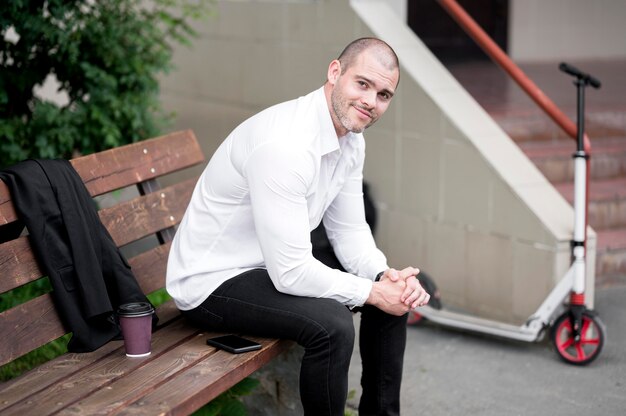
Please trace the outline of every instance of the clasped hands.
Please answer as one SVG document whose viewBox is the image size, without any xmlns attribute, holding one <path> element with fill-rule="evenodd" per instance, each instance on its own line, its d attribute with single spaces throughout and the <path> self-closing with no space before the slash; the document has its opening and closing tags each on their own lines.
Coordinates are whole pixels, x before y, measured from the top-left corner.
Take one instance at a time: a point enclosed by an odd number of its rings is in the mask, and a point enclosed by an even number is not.
<svg viewBox="0 0 626 416">
<path fill-rule="evenodd" d="M 379 281 L 373 284 L 372 289 L 366 303 L 371 304 L 388 313 L 395 315 L 400 316 L 417 307 L 426 305 L 430 299 L 430 295 L 424 290 L 416 276 L 419 274 L 419 269 L 412 267 L 408 267 L 402 270 L 398 270 L 391 268 L 386 270 Z"/>
</svg>

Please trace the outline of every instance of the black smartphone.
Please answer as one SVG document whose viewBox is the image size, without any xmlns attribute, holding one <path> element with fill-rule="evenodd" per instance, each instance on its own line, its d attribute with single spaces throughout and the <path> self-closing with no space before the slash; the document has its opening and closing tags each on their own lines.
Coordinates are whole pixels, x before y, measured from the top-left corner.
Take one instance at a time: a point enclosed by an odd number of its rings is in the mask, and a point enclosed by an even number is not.
<svg viewBox="0 0 626 416">
<path fill-rule="evenodd" d="M 261 349 L 261 345 L 253 341 L 234 335 L 225 335 L 207 339 L 206 344 L 235 354 L 252 351 L 256 350 Z"/>
</svg>

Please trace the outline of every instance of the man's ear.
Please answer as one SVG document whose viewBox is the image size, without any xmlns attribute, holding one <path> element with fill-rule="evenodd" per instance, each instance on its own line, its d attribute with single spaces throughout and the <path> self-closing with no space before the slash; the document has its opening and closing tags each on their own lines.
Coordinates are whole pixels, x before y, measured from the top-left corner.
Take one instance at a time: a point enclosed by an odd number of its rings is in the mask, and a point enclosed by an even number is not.
<svg viewBox="0 0 626 416">
<path fill-rule="evenodd" d="M 332 85 L 334 85 L 341 74 L 341 64 L 338 60 L 334 60 L 329 64 L 327 76 L 328 82 Z"/>
</svg>

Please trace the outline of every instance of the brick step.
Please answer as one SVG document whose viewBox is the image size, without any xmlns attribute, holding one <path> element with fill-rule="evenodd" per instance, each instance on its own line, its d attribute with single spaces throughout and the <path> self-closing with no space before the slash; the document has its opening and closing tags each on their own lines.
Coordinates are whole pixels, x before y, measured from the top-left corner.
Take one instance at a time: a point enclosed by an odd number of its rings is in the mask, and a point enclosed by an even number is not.
<svg viewBox="0 0 626 416">
<path fill-rule="evenodd" d="M 520 109 L 500 111 L 490 111 L 490 114 L 494 119 L 515 142 L 540 141 L 547 141 L 571 139 L 556 123 L 538 108 Z M 585 131 L 589 137 L 626 137 L 626 108 L 622 105 L 587 111 L 585 123 Z M 565 110 L 566 115 L 575 122 L 575 112 L 571 110 Z"/>
<path fill-rule="evenodd" d="M 589 204 L 588 210 L 589 218 L 588 222 L 593 228 L 602 229 L 616 227 L 626 226 L 626 177 L 620 177 L 611 179 L 597 180 L 592 181 L 590 185 Z M 555 188 L 561 193 L 570 204 L 573 204 L 574 194 L 574 184 L 570 182 L 554 184 Z"/>
<path fill-rule="evenodd" d="M 576 145 L 573 139 L 565 139 L 552 141 L 530 141 L 518 143 L 523 152 L 530 158 L 550 182 L 573 182 L 574 176 L 574 164 L 572 155 L 576 149 Z M 591 157 L 591 179 L 605 179 L 626 176 L 626 136 L 618 137 L 592 138 Z"/>
<path fill-rule="evenodd" d="M 622 282 L 626 274 L 626 226 L 620 228 L 616 228 L 601 230 L 596 230 L 597 236 L 596 269 L 596 284 L 601 285 L 609 285 L 617 281 Z"/>
</svg>

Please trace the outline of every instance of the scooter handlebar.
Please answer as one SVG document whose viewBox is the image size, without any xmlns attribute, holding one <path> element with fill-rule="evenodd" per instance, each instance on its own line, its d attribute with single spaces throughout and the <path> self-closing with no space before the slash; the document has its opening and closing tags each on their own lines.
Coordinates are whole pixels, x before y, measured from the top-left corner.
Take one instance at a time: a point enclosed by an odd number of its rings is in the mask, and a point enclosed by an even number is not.
<svg viewBox="0 0 626 416">
<path fill-rule="evenodd" d="M 564 72 L 576 77 L 579 79 L 583 80 L 586 84 L 590 85 L 596 89 L 601 87 L 601 82 L 596 78 L 587 73 L 582 72 L 577 68 L 569 64 L 563 62 L 559 65 L 559 69 Z"/>
</svg>

